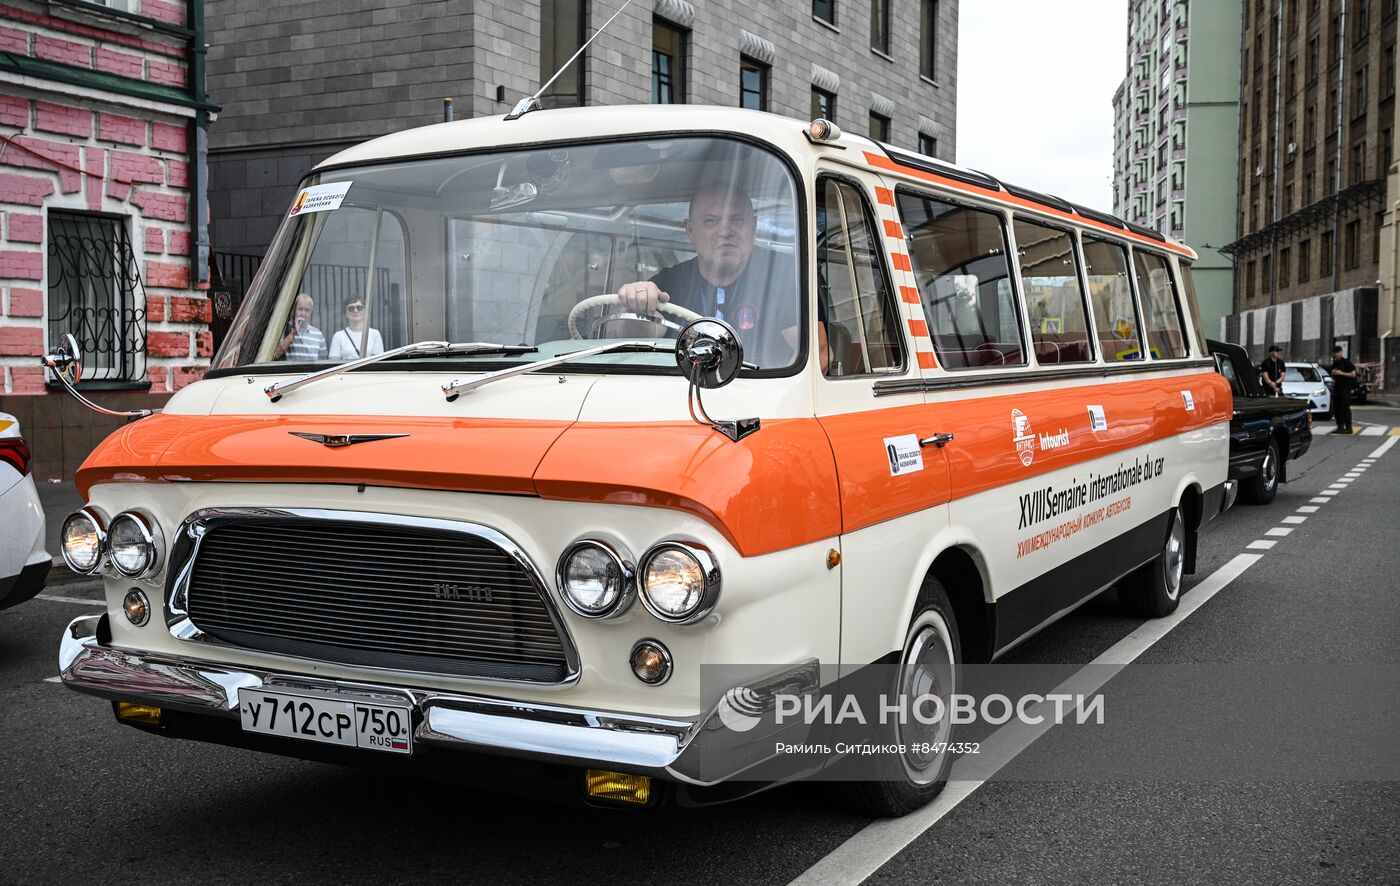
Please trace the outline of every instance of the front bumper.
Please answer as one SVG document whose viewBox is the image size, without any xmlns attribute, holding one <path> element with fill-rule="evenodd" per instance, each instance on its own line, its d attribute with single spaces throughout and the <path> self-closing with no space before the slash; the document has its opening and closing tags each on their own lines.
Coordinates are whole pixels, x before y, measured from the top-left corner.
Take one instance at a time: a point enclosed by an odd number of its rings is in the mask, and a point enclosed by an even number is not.
<svg viewBox="0 0 1400 886">
<path fill-rule="evenodd" d="M 44 588 L 46 579 L 52 565 L 49 560 L 28 564 L 18 574 L 0 579 L 0 609 L 5 609 L 19 604 L 33 598 Z"/>
<path fill-rule="evenodd" d="M 500 754 L 573 766 L 622 770 L 701 786 L 719 784 L 772 756 L 771 735 L 747 736 L 722 727 L 718 707 L 695 719 L 663 718 L 423 690 L 385 684 L 348 683 L 300 675 L 238 668 L 196 659 L 122 649 L 111 645 L 105 614 L 75 618 L 63 633 L 59 657 L 61 679 L 72 690 L 104 698 L 146 704 L 188 713 L 239 720 L 239 691 L 266 685 L 338 690 L 389 689 L 410 695 L 422 715 L 414 734 L 415 747 Z M 771 687 L 815 686 L 820 668 L 810 660 L 737 688 L 763 693 Z"/>
</svg>

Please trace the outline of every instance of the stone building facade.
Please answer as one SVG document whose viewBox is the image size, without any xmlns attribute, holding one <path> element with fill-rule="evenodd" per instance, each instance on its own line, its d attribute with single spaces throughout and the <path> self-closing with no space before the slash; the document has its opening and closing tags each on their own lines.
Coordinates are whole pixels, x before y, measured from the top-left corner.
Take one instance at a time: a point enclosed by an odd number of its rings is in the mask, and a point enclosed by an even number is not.
<svg viewBox="0 0 1400 886">
<path fill-rule="evenodd" d="M 373 137 L 443 120 L 443 98 L 451 97 L 456 118 L 504 114 L 522 97 L 533 93 L 622 4 L 587 0 L 476 0 L 352 0 L 332 5 L 298 2 L 271 5 L 257 0 L 223 0 L 209 9 L 211 89 L 226 100 L 210 145 L 213 245 L 235 274 L 245 267 L 232 258 L 262 255 L 300 179 L 317 162 L 344 147 Z M 745 103 L 808 120 L 820 101 L 847 131 L 875 131 L 894 145 L 954 157 L 958 0 L 825 0 L 765 3 L 727 1 L 634 0 L 546 95 L 544 104 L 634 104 L 661 101 L 738 106 Z"/>
<path fill-rule="evenodd" d="M 1223 330 L 1258 355 L 1277 341 L 1289 356 L 1304 359 L 1330 354 L 1333 341 L 1345 343 L 1358 363 L 1378 359 L 1377 293 L 1387 171 L 1394 157 L 1397 13 L 1397 0 L 1244 0 L 1241 51 L 1241 106 L 1237 239 L 1225 249 L 1236 260 L 1234 311 Z"/>
<path fill-rule="evenodd" d="M 74 333 L 84 353 L 84 387 L 92 398 L 116 408 L 158 407 L 176 390 L 202 375 L 212 351 L 207 265 L 204 134 L 216 107 L 206 99 L 201 81 L 203 38 L 197 1 L 134 0 L 104 8 L 95 4 L 14 0 L 0 7 L 0 336 L 0 410 L 17 416 L 33 450 L 37 478 L 69 477 L 94 445 L 121 421 L 90 413 L 46 383 L 38 358 L 66 332 Z"/>
</svg>

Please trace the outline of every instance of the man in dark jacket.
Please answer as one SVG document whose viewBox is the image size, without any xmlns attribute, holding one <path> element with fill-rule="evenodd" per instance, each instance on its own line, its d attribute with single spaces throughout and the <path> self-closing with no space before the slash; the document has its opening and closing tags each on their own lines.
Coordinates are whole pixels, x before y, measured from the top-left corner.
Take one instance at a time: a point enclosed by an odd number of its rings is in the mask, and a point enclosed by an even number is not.
<svg viewBox="0 0 1400 886">
<path fill-rule="evenodd" d="M 1269 348 L 1269 356 L 1259 367 L 1262 374 L 1264 387 L 1273 396 L 1278 396 L 1282 394 L 1282 387 L 1285 371 L 1285 364 L 1281 357 L 1281 347 L 1276 344 Z"/>
<path fill-rule="evenodd" d="M 1334 346 L 1333 361 L 1330 372 L 1334 380 L 1332 399 L 1337 434 L 1352 434 L 1351 402 L 1352 386 L 1357 374 L 1355 365 L 1344 355 L 1342 346 Z"/>
</svg>

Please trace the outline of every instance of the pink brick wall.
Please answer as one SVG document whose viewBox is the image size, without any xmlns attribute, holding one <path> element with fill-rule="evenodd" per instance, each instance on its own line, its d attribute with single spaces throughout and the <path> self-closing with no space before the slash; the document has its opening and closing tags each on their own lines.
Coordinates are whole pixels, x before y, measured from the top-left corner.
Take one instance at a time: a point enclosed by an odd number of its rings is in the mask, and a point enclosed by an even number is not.
<svg viewBox="0 0 1400 886">
<path fill-rule="evenodd" d="M 37 101 L 36 129 L 44 131 L 77 136 L 87 139 L 91 137 L 93 132 L 93 111 L 42 101 Z"/>
<path fill-rule="evenodd" d="M 191 178 L 187 125 L 178 118 L 136 109 L 116 114 L 70 97 L 62 86 L 48 99 L 0 94 L 0 124 L 8 141 L 0 155 L 0 394 L 47 394 L 43 372 L 32 364 L 44 345 L 47 308 L 45 210 L 88 210 L 127 218 L 135 235 L 147 302 L 147 376 L 153 392 L 172 392 L 203 376 L 212 349 L 210 304 L 192 280 L 188 190 Z M 127 78 L 177 87 L 187 84 L 186 50 L 181 39 L 153 31 L 117 30 L 100 26 L 100 15 L 79 20 L 50 15 L 38 4 L 18 8 L 0 0 L 6 9 L 0 24 L 0 50 Z M 139 0 L 133 6 L 139 14 L 176 24 L 185 23 L 186 4 L 177 0 Z M 121 98 L 106 104 L 124 107 Z"/>
</svg>

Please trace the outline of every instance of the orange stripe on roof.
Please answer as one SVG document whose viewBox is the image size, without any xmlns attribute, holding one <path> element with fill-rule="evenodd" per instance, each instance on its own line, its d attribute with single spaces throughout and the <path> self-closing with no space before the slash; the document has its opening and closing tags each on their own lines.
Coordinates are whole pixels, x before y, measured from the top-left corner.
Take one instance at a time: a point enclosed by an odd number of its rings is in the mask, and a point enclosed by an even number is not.
<svg viewBox="0 0 1400 886">
<path fill-rule="evenodd" d="M 1164 249 L 1193 260 L 1197 259 L 1197 254 L 1188 247 L 1160 242 L 1133 232 L 1114 227 L 1080 215 L 1068 213 L 1053 207 L 1007 193 L 965 183 L 899 163 L 884 155 L 864 152 L 867 162 L 874 167 L 903 174 L 935 183 L 948 188 L 989 198 L 1004 203 L 1019 206 L 1071 221 L 1082 226 L 1102 230 L 1156 249 Z"/>
<path fill-rule="evenodd" d="M 900 223 L 888 219 L 883 221 L 884 228 L 886 236 L 892 238 L 902 240 L 904 237 L 903 229 Z"/>
<path fill-rule="evenodd" d="M 927 369 L 937 368 L 934 353 L 920 351 L 916 354 L 920 368 Z"/>
<path fill-rule="evenodd" d="M 916 337 L 927 338 L 929 335 L 928 327 L 925 320 L 917 319 L 911 319 L 909 322 L 909 327 L 912 334 Z"/>
<path fill-rule="evenodd" d="M 904 271 L 912 271 L 912 266 L 908 255 L 901 253 L 892 253 L 891 256 L 896 269 Z"/>
<path fill-rule="evenodd" d="M 902 297 L 905 302 L 912 304 L 920 304 L 920 299 L 919 294 L 916 288 L 907 286 L 900 286 L 900 292 Z"/>
<path fill-rule="evenodd" d="M 878 203 L 894 207 L 895 203 L 893 192 L 890 188 L 876 187 L 875 192 Z M 871 155 L 867 154 L 867 158 Z"/>
</svg>

